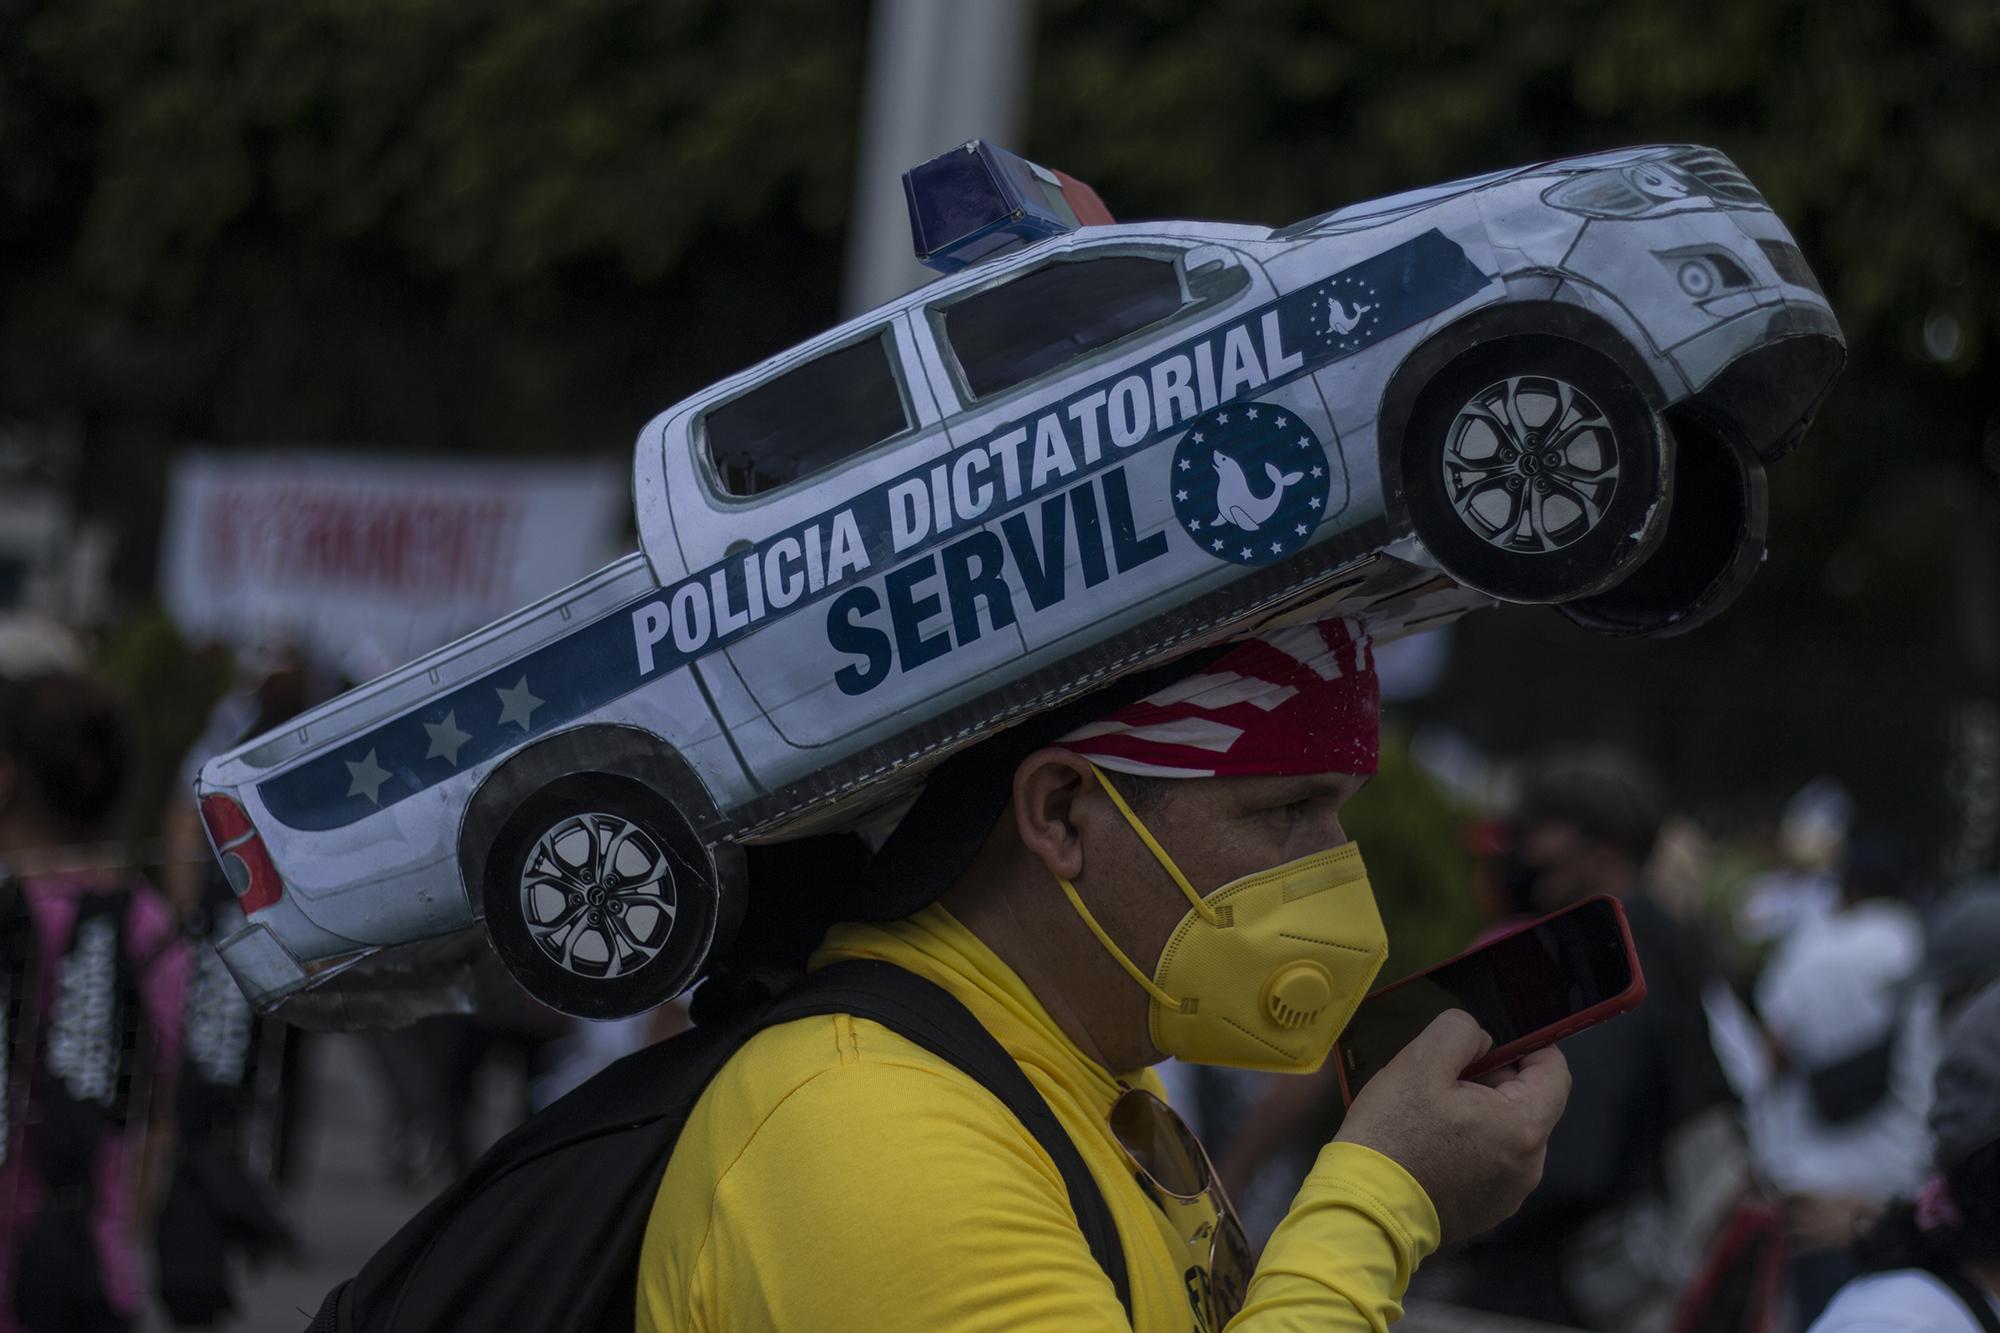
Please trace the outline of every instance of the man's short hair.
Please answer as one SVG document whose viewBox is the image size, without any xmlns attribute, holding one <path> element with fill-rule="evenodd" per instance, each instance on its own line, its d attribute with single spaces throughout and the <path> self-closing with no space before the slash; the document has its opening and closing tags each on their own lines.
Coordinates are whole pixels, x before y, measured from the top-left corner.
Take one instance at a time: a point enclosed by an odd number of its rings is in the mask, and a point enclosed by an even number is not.
<svg viewBox="0 0 2000 1333">
<path fill-rule="evenodd" d="M 1158 809 L 1182 780 L 1133 774 L 1117 774 L 1114 779 L 1118 792 L 1135 811 L 1142 816 Z"/>
<path fill-rule="evenodd" d="M 1640 866 L 1650 858 L 1665 814 L 1665 803 L 1658 783 L 1640 762 L 1621 752 L 1605 749 L 1562 751 L 1538 761 L 1525 774 L 1514 817 L 1518 826 L 1548 823 L 1571 824 L 1588 838 L 1613 846 Z"/>
</svg>

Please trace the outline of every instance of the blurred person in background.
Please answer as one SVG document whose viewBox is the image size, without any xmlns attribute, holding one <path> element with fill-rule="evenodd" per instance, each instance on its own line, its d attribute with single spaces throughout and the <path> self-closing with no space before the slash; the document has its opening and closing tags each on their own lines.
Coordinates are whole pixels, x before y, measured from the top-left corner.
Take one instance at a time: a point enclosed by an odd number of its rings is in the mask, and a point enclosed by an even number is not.
<svg viewBox="0 0 2000 1333">
<path fill-rule="evenodd" d="M 1757 1162 L 1774 1187 L 1791 1200 L 1796 1251 L 1789 1262 L 1790 1293 L 1800 1320 L 1811 1320 L 1855 1270 L 1847 1247 L 1861 1216 L 1915 1189 L 1928 1170 L 1930 1143 L 1924 1120 L 1936 1064 L 1936 1011 L 1929 989 L 1915 984 L 1924 955 L 1924 934 L 1917 914 L 1901 899 L 1908 874 L 1887 842 L 1865 836 L 1855 841 L 1837 910 L 1799 925 L 1778 947 L 1755 987 L 1756 1008 L 1770 1040 L 1772 1072 L 1767 1089 L 1750 1103 L 1748 1122 Z"/>
<path fill-rule="evenodd" d="M 252 1010 L 213 947 L 244 924 L 235 892 L 207 844 L 193 796 L 195 777 L 204 761 L 246 739 L 281 726 L 310 702 L 306 661 L 293 647 L 281 644 L 244 655 L 237 685 L 215 705 L 203 733 L 189 750 L 163 820 L 167 850 L 162 880 L 195 952 L 183 1021 L 182 1063 L 175 1080 L 178 1151 L 159 1221 L 157 1255 L 162 1304 L 177 1327 L 207 1327 L 233 1310 L 229 1259 L 237 1253 L 255 1260 L 295 1244 L 271 1188 L 290 1177 L 302 1098 L 301 1034 L 289 1024 L 264 1020 Z"/>
<path fill-rule="evenodd" d="M 1787 804 L 1777 830 L 1777 846 L 1782 865 L 1751 882 L 1735 922 L 1738 935 L 1745 943 L 1767 946 L 1780 941 L 1802 925 L 1821 919 L 1838 909 L 1841 899 L 1839 872 L 1845 857 L 1853 804 L 1843 788 L 1830 778 L 1820 777 L 1803 787 Z"/>
<path fill-rule="evenodd" d="M 4 947 L 5 1087 L 0 1169 L 0 1328 L 86 1333 L 130 1328 L 142 1302 L 141 1242 L 155 1164 L 171 1139 L 172 1072 L 177 1068 L 189 953 L 166 901 L 101 843 L 112 824 L 127 770 L 126 741 L 119 708 L 105 687 L 78 671 L 38 669 L 10 676 L 0 662 L 0 940 Z"/>
<path fill-rule="evenodd" d="M 1705 937 L 1709 931 L 1708 904 L 1705 896 L 1710 873 L 1710 841 L 1697 822 L 1684 815 L 1673 815 L 1663 820 L 1653 853 L 1642 875 L 1647 896 L 1698 937 Z"/>
<path fill-rule="evenodd" d="M 1608 750 L 1553 755 L 1528 770 L 1504 840 L 1496 885 L 1510 919 L 1534 919 L 1594 895 L 1616 896 L 1626 912 L 1649 989 L 1643 1005 L 1619 1022 L 1587 1030 L 1562 1042 L 1574 1077 L 1571 1106 L 1551 1137 L 1544 1178 L 1514 1217 L 1437 1268 L 1422 1293 L 1495 1313 L 1622 1333 L 1664 1324 L 1685 1274 L 1664 1263 L 1670 1151 L 1678 1131 L 1731 1102 L 1711 1046 L 1700 999 L 1705 969 L 1698 943 L 1643 888 L 1663 820 L 1665 805 L 1652 778 L 1632 759 Z"/>
<path fill-rule="evenodd" d="M 601 1021 L 576 1021 L 543 1052 L 538 1052 L 529 1067 L 528 1099 L 532 1109 L 538 1112 L 616 1061 L 654 1042 L 666 1040 L 693 1026 L 689 1014 L 690 997 L 683 995 L 650 1011 L 617 1019 Z"/>
<path fill-rule="evenodd" d="M 1934 990 L 1941 1023 L 1951 1021 L 1955 1013 L 1979 992 L 2000 979 L 2000 877 L 1986 877 L 1965 882 L 1948 893 L 1926 916 L 1922 981 Z"/>
<path fill-rule="evenodd" d="M 558 1066 L 568 1052 L 564 1044 L 578 1028 L 590 1024 L 543 1005 L 502 972 L 497 958 L 481 955 L 474 966 L 491 974 L 477 1013 L 429 1016 L 410 1028 L 375 1035 L 381 1038 L 411 1038 L 416 1044 L 396 1067 L 402 1077 L 421 1080 L 424 1113 L 434 1117 L 431 1128 L 443 1137 L 429 1146 L 442 1152 L 416 1166 L 448 1169 L 451 1179 L 463 1178 L 491 1138 L 526 1119 L 537 1105 L 537 1088 L 559 1086 Z M 607 1038 L 620 1055 L 642 1044 L 646 1025 L 628 1023 Z M 497 1117 L 488 1116 L 487 1078 L 498 1077 Z M 405 1184 L 429 1184 L 427 1173 L 405 1177 Z"/>
<path fill-rule="evenodd" d="M 1935 1140 L 1935 1171 L 1910 1199 L 1893 1204 L 1853 1249 L 1863 1274 L 1843 1286 L 1809 1333 L 1995 1333 L 2000 1330 L 2000 985 L 1990 985 L 1967 1004 L 1946 1029 L 1928 1122 Z"/>
<path fill-rule="evenodd" d="M 241 1158 L 258 1178 L 283 1185 L 294 1177 L 302 1111 L 302 1032 L 288 1024 L 266 1021 L 253 1012 L 211 948 L 241 924 L 234 891 L 209 846 L 193 796 L 199 768 L 212 757 L 255 736 L 276 729 L 328 694 L 326 682 L 317 682 L 304 654 L 286 638 L 276 638 L 242 656 L 234 686 L 212 707 L 205 729 L 184 755 L 162 822 L 165 845 L 161 887 L 182 917 L 190 937 L 211 947 L 200 951 L 190 995 L 188 1060 L 204 1051 L 209 1083 L 228 1072 L 236 1091 L 228 1136 L 236 1140 Z"/>
</svg>

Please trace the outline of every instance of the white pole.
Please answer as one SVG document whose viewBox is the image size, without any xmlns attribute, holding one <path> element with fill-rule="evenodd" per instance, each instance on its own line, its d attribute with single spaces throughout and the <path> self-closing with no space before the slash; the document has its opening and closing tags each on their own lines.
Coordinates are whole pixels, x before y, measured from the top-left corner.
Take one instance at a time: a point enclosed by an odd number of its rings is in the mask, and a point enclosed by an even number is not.
<svg viewBox="0 0 2000 1333">
<path fill-rule="evenodd" d="M 970 139 L 981 136 L 1019 152 L 1034 19 L 1032 0 L 875 0 L 856 190 L 849 225 L 842 316 L 855 315 L 911 290 L 933 276 L 914 257 L 900 178 L 903 171 Z"/>
</svg>

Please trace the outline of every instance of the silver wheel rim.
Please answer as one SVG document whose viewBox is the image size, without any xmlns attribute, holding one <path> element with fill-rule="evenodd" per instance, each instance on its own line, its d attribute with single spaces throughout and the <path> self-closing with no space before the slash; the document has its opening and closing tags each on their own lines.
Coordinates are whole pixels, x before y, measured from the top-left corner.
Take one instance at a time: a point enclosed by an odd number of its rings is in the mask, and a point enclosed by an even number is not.
<svg viewBox="0 0 2000 1333">
<path fill-rule="evenodd" d="M 521 911 L 530 937 L 549 959 L 569 973 L 595 981 L 623 976 L 637 971 L 661 952 L 672 933 L 677 907 L 671 863 L 659 841 L 639 826 L 617 815 L 585 812 L 565 819 L 547 830 L 532 846 L 520 882 Z"/>
<path fill-rule="evenodd" d="M 1617 487 L 1618 465 L 1614 429 L 1596 404 L 1573 385 L 1549 376 L 1516 376 L 1490 385 L 1461 406 L 1449 429 L 1442 458 L 1443 481 L 1453 509 L 1463 523 L 1488 544 L 1511 553 L 1545 553 L 1566 547 L 1595 530 L 1603 520 Z"/>
</svg>

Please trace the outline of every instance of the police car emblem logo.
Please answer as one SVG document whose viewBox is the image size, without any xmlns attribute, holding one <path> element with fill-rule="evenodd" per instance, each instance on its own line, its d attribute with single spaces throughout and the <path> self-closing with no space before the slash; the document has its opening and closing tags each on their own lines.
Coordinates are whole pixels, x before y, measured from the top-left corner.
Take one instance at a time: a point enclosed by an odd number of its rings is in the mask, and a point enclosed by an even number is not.
<svg viewBox="0 0 2000 1333">
<path fill-rule="evenodd" d="M 1379 337 L 1384 302 L 1375 285 L 1357 273 L 1350 272 L 1334 277 L 1312 289 L 1304 317 L 1310 342 L 1328 354 L 1346 354 Z"/>
<path fill-rule="evenodd" d="M 1213 557 L 1247 565 L 1269 564 L 1304 547 L 1326 513 L 1329 485 L 1326 455 L 1314 432 L 1290 409 L 1267 402 L 1235 402 L 1196 417 L 1176 447 L 1171 465 L 1170 489 L 1177 518 L 1193 540 Z"/>
</svg>

